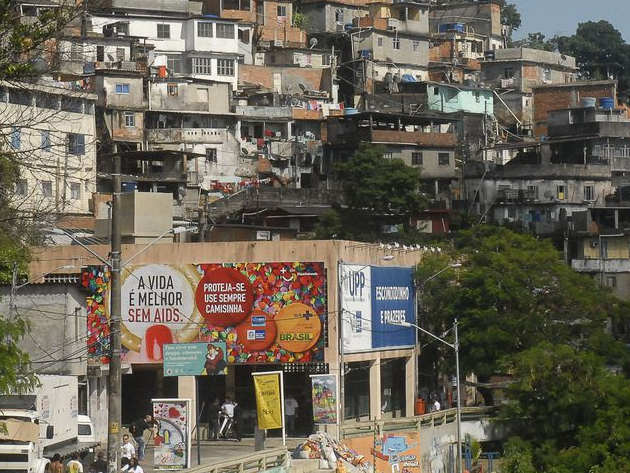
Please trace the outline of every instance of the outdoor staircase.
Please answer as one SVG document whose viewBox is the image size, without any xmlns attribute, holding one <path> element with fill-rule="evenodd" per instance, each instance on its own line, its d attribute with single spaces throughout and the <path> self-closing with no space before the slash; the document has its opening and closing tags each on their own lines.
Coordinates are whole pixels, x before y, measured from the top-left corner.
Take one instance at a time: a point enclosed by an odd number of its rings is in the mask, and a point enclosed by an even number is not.
<svg viewBox="0 0 630 473">
<path fill-rule="evenodd" d="M 320 460 L 316 459 L 291 459 L 291 461 L 289 469 L 289 473 L 332 473 L 336 471 L 332 469 L 320 469 Z"/>
</svg>

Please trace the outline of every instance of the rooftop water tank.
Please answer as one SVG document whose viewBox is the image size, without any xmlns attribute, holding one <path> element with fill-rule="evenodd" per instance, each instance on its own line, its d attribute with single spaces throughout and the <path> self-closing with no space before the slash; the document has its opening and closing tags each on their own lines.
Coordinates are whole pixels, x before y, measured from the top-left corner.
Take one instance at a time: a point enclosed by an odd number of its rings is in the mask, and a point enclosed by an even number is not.
<svg viewBox="0 0 630 473">
<path fill-rule="evenodd" d="M 610 110 L 614 109 L 614 98 L 612 97 L 603 97 L 605 98 L 600 98 L 600 104 L 601 108 Z"/>
<path fill-rule="evenodd" d="M 580 104 L 581 108 L 594 108 L 596 105 L 597 99 L 593 97 L 582 97 L 580 101 Z"/>
</svg>

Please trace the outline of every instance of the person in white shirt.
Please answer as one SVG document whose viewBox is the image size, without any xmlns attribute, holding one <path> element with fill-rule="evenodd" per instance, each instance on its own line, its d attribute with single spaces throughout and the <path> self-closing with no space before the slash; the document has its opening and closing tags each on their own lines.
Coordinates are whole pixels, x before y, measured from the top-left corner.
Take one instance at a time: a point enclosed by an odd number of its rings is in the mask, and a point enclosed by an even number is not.
<svg viewBox="0 0 630 473">
<path fill-rule="evenodd" d="M 140 473 L 144 473 L 142 467 L 139 465 L 137 457 L 133 457 L 130 461 L 129 465 L 128 472 Z"/>
<path fill-rule="evenodd" d="M 441 409 L 441 406 L 436 397 L 432 405 L 432 410 L 433 412 L 438 411 Z"/>
<path fill-rule="evenodd" d="M 295 435 L 295 420 L 297 413 L 298 408 L 298 404 L 293 395 L 289 394 L 285 399 L 284 404 L 284 409 L 285 423 L 287 430 L 288 435 Z"/>
<path fill-rule="evenodd" d="M 83 466 L 81 462 L 79 460 L 79 454 L 75 451 L 71 456 L 71 460 L 67 463 L 66 468 L 66 473 L 83 473 Z"/>
<path fill-rule="evenodd" d="M 124 434 L 122 439 L 123 443 L 121 449 L 121 456 L 122 458 L 126 458 L 130 460 L 135 454 L 135 449 L 134 445 L 130 442 L 130 438 L 128 434 Z"/>
</svg>

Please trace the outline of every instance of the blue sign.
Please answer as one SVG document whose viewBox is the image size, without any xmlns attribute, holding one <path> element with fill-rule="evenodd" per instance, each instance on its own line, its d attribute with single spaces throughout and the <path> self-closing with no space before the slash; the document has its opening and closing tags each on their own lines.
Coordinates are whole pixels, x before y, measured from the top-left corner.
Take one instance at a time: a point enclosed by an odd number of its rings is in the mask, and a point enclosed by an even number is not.
<svg viewBox="0 0 630 473">
<path fill-rule="evenodd" d="M 372 315 L 371 319 L 372 325 L 372 349 L 386 348 L 413 347 L 416 343 L 416 329 L 412 327 L 402 327 L 398 324 L 404 321 L 415 324 L 415 299 L 412 268 L 388 267 L 371 267 Z"/>
<path fill-rule="evenodd" d="M 163 347 L 163 362 L 164 376 L 184 376 L 207 375 L 222 375 L 227 374 L 226 351 L 226 342 L 212 342 L 210 343 L 183 343 L 165 344 Z"/>
<path fill-rule="evenodd" d="M 266 324 L 266 317 L 264 316 L 252 316 L 251 319 L 251 325 L 255 327 L 264 327 Z"/>
</svg>

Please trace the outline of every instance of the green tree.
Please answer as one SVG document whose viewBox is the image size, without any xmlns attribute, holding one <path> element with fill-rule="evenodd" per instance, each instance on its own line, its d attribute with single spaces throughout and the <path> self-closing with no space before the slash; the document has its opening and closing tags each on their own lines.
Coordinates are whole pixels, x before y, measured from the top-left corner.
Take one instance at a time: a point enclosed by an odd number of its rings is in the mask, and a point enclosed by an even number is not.
<svg viewBox="0 0 630 473">
<path fill-rule="evenodd" d="M 606 79 L 613 75 L 619 79 L 619 92 L 626 95 L 630 92 L 630 47 L 624 40 L 620 32 L 610 23 L 604 20 L 596 22 L 590 21 L 579 24 L 575 34 L 571 36 L 562 36 L 557 39 L 558 49 L 561 53 L 576 57 L 577 66 L 591 79 Z"/>
<path fill-rule="evenodd" d="M 527 38 L 514 42 L 513 46 L 517 47 L 521 47 L 549 51 L 554 51 L 557 47 L 557 41 L 556 36 L 550 40 L 546 40 L 545 35 L 539 32 L 534 33 L 528 33 Z"/>
<path fill-rule="evenodd" d="M 383 157 L 384 148 L 363 143 L 354 155 L 346 163 L 338 163 L 335 167 L 336 178 L 342 183 L 345 208 L 336 210 L 336 215 L 329 211 L 316 230 L 318 237 L 335 235 L 339 238 L 347 238 L 371 241 L 382 238 L 382 225 L 389 225 L 407 227 L 410 215 L 424 207 L 425 199 L 419 189 L 420 175 L 418 168 L 406 165 L 401 159 L 388 159 Z"/>
<path fill-rule="evenodd" d="M 541 470 L 561 473 L 598 471 L 602 472 L 625 471 L 630 460 L 630 427 L 626 421 L 630 411 L 630 383 L 626 377 L 612 374 L 601 358 L 594 354 L 562 344 L 544 342 L 515 356 L 512 382 L 507 392 L 510 401 L 502 406 L 500 415 L 502 420 L 521 447 L 520 452 L 532 451 L 535 465 Z"/>
<path fill-rule="evenodd" d="M 512 372 L 514 356 L 545 341 L 565 344 L 600 354 L 610 360 L 624 360 L 627 355 L 623 344 L 614 340 L 604 330 L 605 323 L 610 319 L 624 318 L 627 304 L 617 300 L 590 278 L 574 272 L 562 262 L 559 254 L 549 243 L 540 241 L 529 235 L 518 234 L 501 227 L 479 227 L 470 231 L 462 232 L 453 254 L 447 257 L 461 260 L 463 266 L 457 269 L 456 275 L 447 271 L 425 283 L 421 295 L 423 323 L 439 333 L 452 325 L 455 318 L 460 320 L 460 356 L 463 373 L 474 372 L 481 381 L 488 381 L 493 374 Z M 428 258 L 417 270 L 417 280 L 425 280 L 441 266 L 447 264 L 446 255 L 438 258 Z M 491 391 L 481 390 L 488 403 L 492 401 Z M 453 358 L 442 354 L 447 361 Z"/>
</svg>

